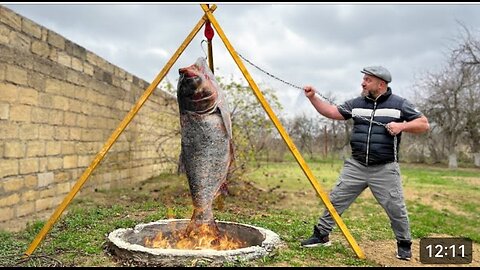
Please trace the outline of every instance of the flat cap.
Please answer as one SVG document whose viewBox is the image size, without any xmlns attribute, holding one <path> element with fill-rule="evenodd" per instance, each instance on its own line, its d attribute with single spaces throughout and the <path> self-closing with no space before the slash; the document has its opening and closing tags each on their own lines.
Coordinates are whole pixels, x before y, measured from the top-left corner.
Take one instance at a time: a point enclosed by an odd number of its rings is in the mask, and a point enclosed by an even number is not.
<svg viewBox="0 0 480 270">
<path fill-rule="evenodd" d="M 368 67 L 365 67 L 361 72 L 365 74 L 371 75 L 379 78 L 389 83 L 393 80 L 392 79 L 390 72 L 385 68 L 381 66 L 372 66 Z"/>
</svg>

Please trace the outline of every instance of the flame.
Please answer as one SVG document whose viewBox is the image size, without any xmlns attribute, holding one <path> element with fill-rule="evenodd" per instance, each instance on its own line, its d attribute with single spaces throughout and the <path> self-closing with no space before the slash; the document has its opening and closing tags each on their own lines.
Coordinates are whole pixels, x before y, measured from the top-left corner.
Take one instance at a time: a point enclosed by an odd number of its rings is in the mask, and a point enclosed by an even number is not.
<svg viewBox="0 0 480 270">
<path fill-rule="evenodd" d="M 196 250 L 208 249 L 221 250 L 228 250 L 240 248 L 244 245 L 240 240 L 231 238 L 226 235 L 219 235 L 218 231 L 211 226 L 204 224 L 195 226 L 195 229 L 188 232 L 188 230 L 174 230 L 170 236 L 164 236 L 162 232 L 159 232 L 151 239 L 145 236 L 144 243 L 146 247 L 157 248 L 164 248 Z"/>
<path fill-rule="evenodd" d="M 170 248 L 170 245 L 168 239 L 163 236 L 162 232 L 158 232 L 156 236 L 152 239 L 145 238 L 145 246 L 151 247 L 154 248 Z"/>
</svg>

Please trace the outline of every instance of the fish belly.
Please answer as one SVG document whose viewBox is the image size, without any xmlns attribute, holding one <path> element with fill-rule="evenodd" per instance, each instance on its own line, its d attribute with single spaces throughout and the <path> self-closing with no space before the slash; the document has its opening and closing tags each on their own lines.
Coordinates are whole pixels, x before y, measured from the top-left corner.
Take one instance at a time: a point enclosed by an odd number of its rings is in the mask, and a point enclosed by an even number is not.
<svg viewBox="0 0 480 270">
<path fill-rule="evenodd" d="M 209 223 L 213 221 L 212 202 L 218 190 L 226 178 L 230 161 L 230 140 L 225 128 L 223 120 L 219 112 L 207 115 L 187 114 L 181 114 L 181 121 L 182 125 L 181 136 L 182 157 L 188 181 L 193 204 L 195 208 L 193 218 L 196 223 Z"/>
</svg>

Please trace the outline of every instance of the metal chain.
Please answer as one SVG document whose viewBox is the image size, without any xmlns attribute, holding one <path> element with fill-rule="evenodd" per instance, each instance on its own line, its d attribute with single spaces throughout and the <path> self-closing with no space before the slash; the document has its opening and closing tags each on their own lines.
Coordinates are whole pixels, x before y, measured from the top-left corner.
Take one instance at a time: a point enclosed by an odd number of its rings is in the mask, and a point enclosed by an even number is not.
<svg viewBox="0 0 480 270">
<path fill-rule="evenodd" d="M 282 79 L 281 79 L 274 75 L 266 71 L 258 66 L 254 64 L 250 61 L 244 57 L 239 53 L 237 52 L 238 55 L 245 61 L 259 70 L 275 79 L 280 81 L 294 88 L 296 88 L 302 90 L 303 90 L 303 88 L 286 81 Z"/>
<path fill-rule="evenodd" d="M 331 104 L 336 106 L 355 117 L 377 125 L 382 126 L 386 128 L 386 124 L 376 121 L 372 120 L 374 119 L 369 119 L 363 116 L 353 114 L 352 112 L 341 105 L 338 105 L 330 99 L 325 96 L 321 93 L 315 89 L 315 93 L 325 100 L 327 101 Z M 303 88 L 282 79 L 266 71 L 253 63 L 244 57 L 239 53 L 237 52 L 238 56 L 248 63 L 262 72 L 275 79 L 285 84 L 303 91 Z M 394 139 L 394 159 L 397 164 L 397 137 L 395 134 Z"/>
</svg>

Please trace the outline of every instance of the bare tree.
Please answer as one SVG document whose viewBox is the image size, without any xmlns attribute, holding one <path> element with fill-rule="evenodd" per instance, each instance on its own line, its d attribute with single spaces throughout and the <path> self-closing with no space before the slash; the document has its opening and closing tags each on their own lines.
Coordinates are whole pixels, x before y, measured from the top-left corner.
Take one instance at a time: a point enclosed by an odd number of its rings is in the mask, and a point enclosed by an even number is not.
<svg viewBox="0 0 480 270">
<path fill-rule="evenodd" d="M 318 152 L 321 147 L 325 147 L 322 139 L 324 135 L 322 131 L 324 126 L 326 126 L 326 121 L 322 118 L 317 115 L 313 117 L 308 117 L 304 114 L 291 118 L 288 124 L 288 132 L 301 151 L 309 154 L 312 159 L 317 151 Z"/>
<path fill-rule="evenodd" d="M 470 30 L 463 23 L 459 22 L 461 28 L 460 33 L 461 33 L 459 39 L 460 39 L 458 47 L 452 50 L 452 58 L 455 62 L 460 64 L 464 66 L 468 66 L 472 67 L 476 69 L 480 69 L 480 42 L 477 38 L 472 35 Z"/>
<path fill-rule="evenodd" d="M 422 93 L 424 94 L 421 105 L 425 114 L 428 115 L 430 120 L 441 129 L 441 133 L 445 139 L 445 144 L 449 159 L 448 163 L 450 168 L 457 168 L 457 148 L 458 140 L 467 127 L 465 104 L 465 94 L 472 85 L 471 81 L 472 75 L 470 69 L 460 69 L 453 64 L 449 64 L 445 69 L 437 74 L 431 74 L 423 80 L 420 84 L 424 91 Z"/>
<path fill-rule="evenodd" d="M 480 39 L 478 36 L 474 36 L 468 28 L 464 24 L 460 23 L 462 30 L 460 40 L 458 47 L 452 51 L 452 60 L 454 64 L 458 65 L 460 69 L 469 71 L 471 75 L 471 86 L 466 90 L 465 99 L 466 121 L 465 131 L 467 140 L 470 142 L 470 147 L 474 157 L 474 162 L 476 166 L 480 167 L 480 104 L 478 101 L 480 97 Z"/>
<path fill-rule="evenodd" d="M 260 157 L 266 154 L 267 148 L 270 139 L 274 138 L 276 131 L 272 122 L 256 98 L 251 88 L 238 82 L 236 82 L 232 79 L 226 79 L 222 77 L 217 77 L 220 86 L 226 93 L 231 113 L 232 126 L 236 156 L 235 161 L 235 169 L 233 177 L 239 176 L 245 172 L 247 167 L 246 164 L 258 161 Z M 282 107 L 272 89 L 266 88 L 261 90 L 265 98 L 269 103 L 270 107 L 275 111 L 277 115 L 281 114 Z"/>
</svg>

